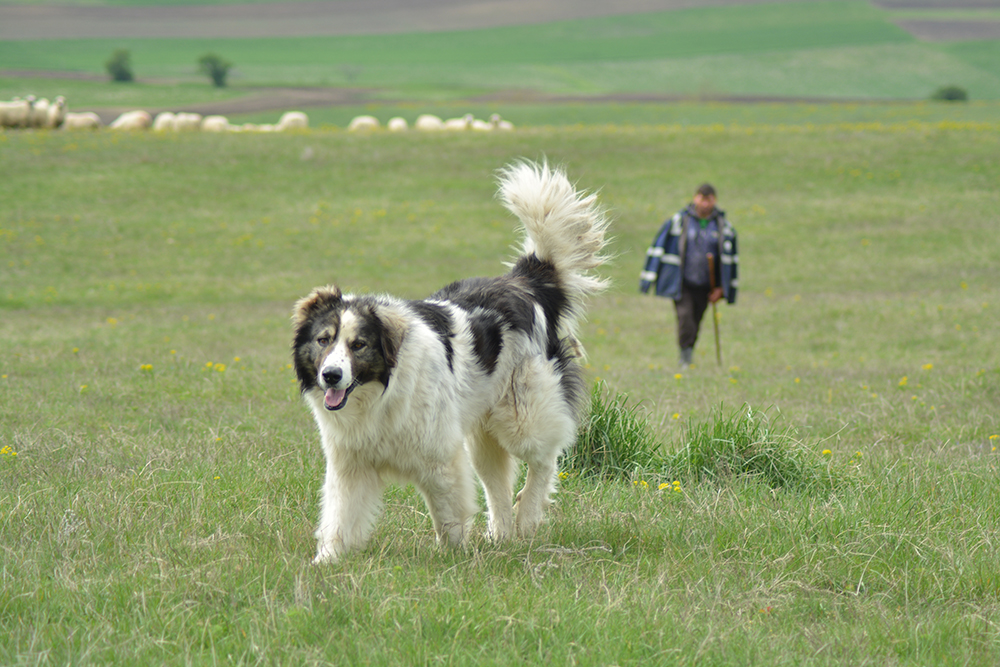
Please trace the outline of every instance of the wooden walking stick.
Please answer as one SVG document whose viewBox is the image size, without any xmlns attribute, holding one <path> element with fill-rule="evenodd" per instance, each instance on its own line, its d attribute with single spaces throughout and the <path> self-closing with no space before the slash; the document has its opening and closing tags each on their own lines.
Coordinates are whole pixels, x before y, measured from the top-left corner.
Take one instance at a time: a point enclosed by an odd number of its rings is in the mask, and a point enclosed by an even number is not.
<svg viewBox="0 0 1000 667">
<path fill-rule="evenodd" d="M 721 355 L 721 346 L 719 332 L 719 328 L 715 301 L 711 301 L 712 311 L 712 316 L 714 328 L 714 333 L 718 365 L 722 366 Z M 715 259 L 713 254 L 708 253 L 707 257 L 709 270 L 710 286 L 710 294 L 714 291 L 716 286 L 715 279 Z"/>
</svg>

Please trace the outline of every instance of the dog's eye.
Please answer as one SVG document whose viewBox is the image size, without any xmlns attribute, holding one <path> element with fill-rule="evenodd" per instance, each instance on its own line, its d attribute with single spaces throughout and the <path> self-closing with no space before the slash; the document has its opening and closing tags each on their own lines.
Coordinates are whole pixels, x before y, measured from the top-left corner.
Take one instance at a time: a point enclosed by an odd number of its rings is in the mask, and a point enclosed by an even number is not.
<svg viewBox="0 0 1000 667">
<path fill-rule="evenodd" d="M 316 342 L 320 345 L 324 347 L 328 345 L 330 341 L 329 337 L 324 337 L 317 338 Z"/>
<path fill-rule="evenodd" d="M 358 351 L 363 349 L 366 347 L 366 343 L 360 340 L 358 340 L 351 343 L 350 348 L 353 351 Z"/>
</svg>

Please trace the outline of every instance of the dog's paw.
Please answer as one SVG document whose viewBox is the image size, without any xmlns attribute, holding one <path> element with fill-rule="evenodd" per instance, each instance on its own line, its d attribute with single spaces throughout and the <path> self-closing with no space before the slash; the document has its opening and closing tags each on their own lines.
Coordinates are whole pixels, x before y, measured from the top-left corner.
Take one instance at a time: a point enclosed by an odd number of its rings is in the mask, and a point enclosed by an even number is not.
<svg viewBox="0 0 1000 667">
<path fill-rule="evenodd" d="M 339 552 L 330 546 L 329 545 L 319 544 L 316 555 L 312 561 L 312 565 L 319 565 L 335 563 L 339 556 Z"/>
</svg>

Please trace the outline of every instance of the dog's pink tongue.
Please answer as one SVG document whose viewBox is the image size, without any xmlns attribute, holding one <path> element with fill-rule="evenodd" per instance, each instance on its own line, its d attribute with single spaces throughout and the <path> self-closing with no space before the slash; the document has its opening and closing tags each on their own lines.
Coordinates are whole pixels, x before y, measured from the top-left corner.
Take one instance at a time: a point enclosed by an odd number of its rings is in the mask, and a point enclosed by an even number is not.
<svg viewBox="0 0 1000 667">
<path fill-rule="evenodd" d="M 341 407 L 341 406 L 345 399 L 346 393 L 346 389 L 336 390 L 331 388 L 326 391 L 325 396 L 325 404 L 328 409 L 335 409 Z"/>
</svg>

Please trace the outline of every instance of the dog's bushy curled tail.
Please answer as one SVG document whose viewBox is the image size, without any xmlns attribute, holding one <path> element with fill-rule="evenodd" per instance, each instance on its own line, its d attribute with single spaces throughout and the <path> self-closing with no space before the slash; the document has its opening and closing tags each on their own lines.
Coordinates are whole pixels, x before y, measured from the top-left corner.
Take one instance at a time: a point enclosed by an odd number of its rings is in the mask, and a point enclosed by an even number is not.
<svg viewBox="0 0 1000 667">
<path fill-rule="evenodd" d="M 586 298 L 606 289 L 610 283 L 592 272 L 607 259 L 603 252 L 609 220 L 604 210 L 598 205 L 596 193 L 577 192 L 561 169 L 549 167 L 546 161 L 540 164 L 522 160 L 500 170 L 498 197 L 506 208 L 517 216 L 524 228 L 526 236 L 522 246 L 522 255 L 533 255 L 554 265 L 562 281 L 575 320 L 583 315 Z"/>
</svg>

